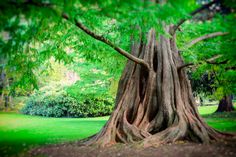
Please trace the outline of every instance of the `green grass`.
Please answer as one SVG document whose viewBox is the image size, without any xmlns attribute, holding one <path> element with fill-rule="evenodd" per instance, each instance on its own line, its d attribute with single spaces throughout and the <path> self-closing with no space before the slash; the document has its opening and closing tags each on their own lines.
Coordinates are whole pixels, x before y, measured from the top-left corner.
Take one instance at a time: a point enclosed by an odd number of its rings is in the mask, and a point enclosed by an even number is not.
<svg viewBox="0 0 236 157">
<path fill-rule="evenodd" d="M 206 106 L 200 107 L 198 108 L 199 112 L 203 117 L 208 124 L 210 126 L 218 130 L 226 132 L 236 132 L 236 111 L 227 113 L 226 112 L 222 113 L 214 113 L 216 110 L 218 106 L 216 105 L 212 106 Z"/>
<path fill-rule="evenodd" d="M 72 141 L 81 139 L 89 136 L 94 134 L 99 131 L 104 124 L 105 124 L 108 117 L 90 118 L 47 118 L 35 116 L 30 116 L 13 113 L 5 113 L 1 112 L 0 115 L 0 156 L 13 155 L 22 151 L 28 150 L 29 148 L 41 145 L 58 143 L 68 141 Z"/>
<path fill-rule="evenodd" d="M 100 130 L 102 126 L 106 123 L 108 117 L 90 118 L 48 118 L 36 116 L 30 116 L 14 113 L 8 113 L 0 112 L 0 157 L 5 156 L 15 156 L 20 154 L 34 147 L 42 145 L 59 143 L 63 142 L 72 141 L 78 140 L 89 136 L 94 134 Z M 226 113 L 214 113 L 217 107 L 218 106 L 206 106 L 204 107 L 199 107 L 199 111 L 209 125 L 219 130 L 223 131 L 232 132 L 236 132 L 236 112 Z"/>
<path fill-rule="evenodd" d="M 217 110 L 218 105 L 213 105 L 209 106 L 199 106 L 198 109 L 199 112 L 202 116 L 212 114 Z M 236 105 L 234 102 L 234 107 L 236 110 Z"/>
<path fill-rule="evenodd" d="M 202 115 L 206 115 L 214 113 L 216 111 L 217 107 L 218 106 L 215 105 L 211 106 L 202 106 L 198 107 L 199 113 Z"/>
<path fill-rule="evenodd" d="M 205 115 L 203 115 L 203 117 L 208 124 L 209 125 L 214 128 L 221 131 L 226 132 L 236 132 L 236 111 L 232 112 L 226 113 L 216 113 Z"/>
</svg>

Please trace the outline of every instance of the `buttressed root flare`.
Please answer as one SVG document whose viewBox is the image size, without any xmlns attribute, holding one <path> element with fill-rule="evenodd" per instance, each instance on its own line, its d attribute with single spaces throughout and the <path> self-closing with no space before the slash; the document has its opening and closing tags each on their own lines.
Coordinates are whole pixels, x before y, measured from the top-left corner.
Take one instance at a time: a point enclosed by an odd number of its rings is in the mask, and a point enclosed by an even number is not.
<svg viewBox="0 0 236 157">
<path fill-rule="evenodd" d="M 141 143 L 144 147 L 149 146 L 155 146 L 180 140 L 186 140 L 196 142 L 209 143 L 225 136 L 225 135 L 211 128 L 203 121 L 198 112 L 192 94 L 190 83 L 184 70 L 184 69 L 179 70 L 178 67 L 182 66 L 184 63 L 178 51 L 175 40 L 175 37 L 171 38 L 160 35 L 158 42 L 154 29 L 151 29 L 148 34 L 148 40 L 146 44 L 142 42 L 133 44 L 131 54 L 143 60 L 151 67 L 148 69 L 141 65 L 133 62 L 129 60 L 127 63 L 120 80 L 116 100 L 115 109 L 107 123 L 98 134 L 88 139 L 85 143 L 88 145 L 93 144 L 101 146 L 111 145 L 117 143 L 133 143 L 137 142 Z M 171 26 L 166 26 L 165 28 L 167 32 L 171 31 Z"/>
</svg>

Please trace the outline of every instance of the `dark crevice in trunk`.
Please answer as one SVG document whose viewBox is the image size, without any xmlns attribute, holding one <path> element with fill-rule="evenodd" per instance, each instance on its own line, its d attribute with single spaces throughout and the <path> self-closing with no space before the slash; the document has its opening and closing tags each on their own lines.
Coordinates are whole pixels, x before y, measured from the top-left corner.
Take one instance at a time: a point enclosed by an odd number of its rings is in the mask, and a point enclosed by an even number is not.
<svg viewBox="0 0 236 157">
<path fill-rule="evenodd" d="M 144 100 L 145 92 L 146 92 L 146 88 L 147 84 L 146 85 L 149 75 L 148 77 L 149 74 L 145 67 L 141 67 L 140 77 L 139 84 L 139 94 L 140 100 Z"/>
<path fill-rule="evenodd" d="M 157 51 L 155 46 L 154 50 L 155 54 L 154 52 L 153 63 L 153 68 L 154 72 L 157 72 L 157 55 L 156 51 Z"/>
</svg>

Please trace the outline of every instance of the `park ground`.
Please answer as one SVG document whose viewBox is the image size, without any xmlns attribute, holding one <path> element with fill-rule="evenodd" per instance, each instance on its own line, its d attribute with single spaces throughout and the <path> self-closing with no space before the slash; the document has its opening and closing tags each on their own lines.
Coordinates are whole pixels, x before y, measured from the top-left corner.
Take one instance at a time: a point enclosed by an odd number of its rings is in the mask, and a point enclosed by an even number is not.
<svg viewBox="0 0 236 157">
<path fill-rule="evenodd" d="M 158 154 L 158 156 L 205 156 L 206 154 L 209 156 L 236 156 L 236 142 L 222 142 L 210 145 L 204 145 L 185 143 L 185 142 L 172 145 L 160 146 L 159 148 L 133 149 L 132 147 L 123 145 L 106 149 L 102 149 L 90 147 L 78 147 L 74 141 L 82 139 L 94 134 L 99 131 L 106 122 L 109 117 L 87 118 L 50 118 L 35 116 L 23 115 L 18 113 L 0 112 L 0 132 L 1 136 L 0 141 L 0 150 L 1 156 L 55 156 L 55 157 L 68 155 L 67 156 L 121 156 L 153 156 L 153 154 Z M 226 132 L 235 133 L 236 131 L 236 112 L 224 113 L 214 113 L 217 106 L 209 106 L 199 107 L 199 111 L 209 125 L 218 130 Z M 64 144 L 58 144 L 60 143 L 66 143 Z"/>
</svg>

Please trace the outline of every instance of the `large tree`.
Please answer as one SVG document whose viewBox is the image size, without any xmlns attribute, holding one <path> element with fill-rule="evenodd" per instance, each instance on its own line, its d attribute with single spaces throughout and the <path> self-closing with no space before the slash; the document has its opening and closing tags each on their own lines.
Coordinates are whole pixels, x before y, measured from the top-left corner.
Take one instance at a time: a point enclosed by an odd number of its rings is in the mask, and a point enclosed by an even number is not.
<svg viewBox="0 0 236 157">
<path fill-rule="evenodd" d="M 124 143 L 132 143 L 137 142 L 144 146 L 155 146 L 180 140 L 184 140 L 208 143 L 226 137 L 226 134 L 220 132 L 208 126 L 200 116 L 196 107 L 191 88 L 185 69 L 188 66 L 193 64 L 191 63 L 185 64 L 181 55 L 181 51 L 177 48 L 176 31 L 180 30 L 180 26 L 191 16 L 196 14 L 218 2 L 214 1 L 202 6 L 189 14 L 192 5 L 195 6 L 195 1 L 172 1 L 168 2 L 162 1 L 158 2 L 154 1 L 136 1 L 128 3 L 124 1 L 108 1 L 104 2 L 100 1 L 95 2 L 91 1 L 80 1 L 73 3 L 66 3 L 56 8 L 54 4 L 28 0 L 23 3 L 13 3 L 14 5 L 23 6 L 28 5 L 43 8 L 47 7 L 54 10 L 55 14 L 62 16 L 68 24 L 72 24 L 79 28 L 91 37 L 104 43 L 108 46 L 128 59 L 119 82 L 114 111 L 106 124 L 99 133 L 85 140 L 84 144 L 93 144 L 101 146 L 111 145 L 119 142 Z M 107 26 L 114 24 L 126 31 L 125 27 L 130 27 L 129 30 L 135 30 L 122 35 L 114 33 L 110 33 L 109 29 L 105 31 L 108 34 L 100 35 L 104 31 L 98 30 L 99 26 L 94 28 L 85 27 L 86 18 L 97 24 L 101 23 Z M 228 34 L 228 32 L 213 32 L 191 41 L 187 48 L 203 40 Z M 124 39 L 127 35 L 132 37 L 122 45 L 127 45 L 127 42 L 131 42 L 131 46 L 130 53 L 118 46 L 120 40 L 116 41 L 113 36 Z M 125 21 L 121 17 L 129 19 Z M 94 17 L 100 17 L 96 20 Z"/>
<path fill-rule="evenodd" d="M 232 101 L 232 96 L 230 95 L 226 95 L 228 96 L 224 96 L 220 101 L 217 109 L 216 112 L 229 112 L 234 110 L 233 104 Z"/>
<path fill-rule="evenodd" d="M 117 94 L 115 108 L 107 123 L 98 134 L 88 139 L 87 144 L 110 145 L 118 142 L 129 143 L 140 141 L 145 146 L 158 145 L 179 140 L 188 140 L 198 142 L 203 142 L 208 143 L 223 137 L 223 134 L 209 127 L 199 116 L 193 96 L 190 84 L 184 69 L 189 64 L 185 64 L 176 45 L 176 31 L 187 19 L 181 19 L 177 24 L 167 24 L 163 21 L 161 25 L 165 33 L 169 34 L 169 37 L 162 34 L 157 35 L 155 29 L 151 28 L 148 32 L 147 39 L 145 43 L 141 34 L 139 41 L 132 44 L 131 53 L 127 52 L 102 36 L 97 34 L 89 29 L 75 18 L 75 25 L 94 38 L 105 43 L 129 59 L 124 70 L 120 80 Z M 203 36 L 194 40 L 189 44 L 192 45 L 200 41 L 210 38 L 227 34 L 227 33 L 218 32 Z M 204 9 L 209 7 L 217 1 L 213 1 L 190 13 L 192 16 Z M 64 18 L 69 19 L 68 15 L 64 14 Z M 161 3 L 160 5 L 165 5 Z"/>
</svg>

